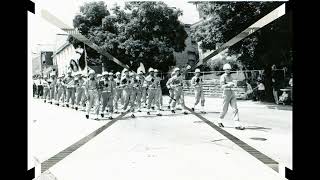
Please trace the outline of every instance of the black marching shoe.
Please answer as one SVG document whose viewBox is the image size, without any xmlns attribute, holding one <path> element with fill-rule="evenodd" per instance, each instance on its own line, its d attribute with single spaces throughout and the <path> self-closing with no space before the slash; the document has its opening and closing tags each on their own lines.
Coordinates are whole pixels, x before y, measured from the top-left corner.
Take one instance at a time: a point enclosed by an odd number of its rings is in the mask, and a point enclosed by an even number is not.
<svg viewBox="0 0 320 180">
<path fill-rule="evenodd" d="M 150 115 L 150 112 L 147 112 L 147 115 Z"/>
<path fill-rule="evenodd" d="M 66 103 L 66 107 L 69 108 L 69 105 L 67 104 Z"/>
<path fill-rule="evenodd" d="M 114 118 L 110 116 L 110 117 L 107 118 L 111 120 Z"/>
<path fill-rule="evenodd" d="M 130 117 L 135 118 L 135 115 L 133 114 L 130 115 L 132 116 Z"/>
<path fill-rule="evenodd" d="M 175 110 L 171 110 L 171 113 L 175 113 Z"/>
<path fill-rule="evenodd" d="M 225 126 L 221 123 L 218 123 L 219 128 L 220 127 L 224 127 Z"/>
<path fill-rule="evenodd" d="M 141 110 L 136 111 L 139 112 L 141 112 Z"/>
<path fill-rule="evenodd" d="M 168 106 L 168 109 L 170 109 L 170 106 Z"/>
<path fill-rule="evenodd" d="M 89 119 L 89 115 L 86 115 L 86 119 Z"/>
<path fill-rule="evenodd" d="M 190 109 L 193 111 L 196 109 L 192 108 Z"/>
<path fill-rule="evenodd" d="M 245 128 L 241 126 L 237 126 L 239 127 L 235 127 L 235 129 L 240 130 L 244 130 Z"/>
<path fill-rule="evenodd" d="M 155 110 L 155 107 L 151 107 L 152 110 Z"/>
<path fill-rule="evenodd" d="M 159 113 L 155 115 L 159 116 L 163 116 L 162 115 L 161 113 Z"/>
<path fill-rule="evenodd" d="M 46 103 L 46 100 L 44 100 L 44 103 Z"/>
<path fill-rule="evenodd" d="M 183 114 L 187 115 L 188 113 L 187 112 L 183 112 Z"/>
<path fill-rule="evenodd" d="M 75 107 L 75 110 L 78 110 L 78 107 Z"/>
<path fill-rule="evenodd" d="M 103 119 L 104 115 L 105 114 L 100 114 Z"/>
</svg>

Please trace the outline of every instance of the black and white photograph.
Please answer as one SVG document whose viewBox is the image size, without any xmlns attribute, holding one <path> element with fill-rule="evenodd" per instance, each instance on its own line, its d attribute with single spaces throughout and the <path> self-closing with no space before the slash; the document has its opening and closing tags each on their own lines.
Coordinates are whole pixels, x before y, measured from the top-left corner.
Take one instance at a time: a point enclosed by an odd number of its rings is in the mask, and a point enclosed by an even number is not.
<svg viewBox="0 0 320 180">
<path fill-rule="evenodd" d="M 293 46 L 293 12 L 289 1 L 204 1 L 173 0 L 153 1 L 107 0 L 32 0 L 35 5 L 35 14 L 28 11 L 28 169 L 35 168 L 35 180 L 219 180 L 290 180 L 287 173 L 292 171 L 292 125 L 294 73 L 293 68 L 294 51 Z"/>
</svg>

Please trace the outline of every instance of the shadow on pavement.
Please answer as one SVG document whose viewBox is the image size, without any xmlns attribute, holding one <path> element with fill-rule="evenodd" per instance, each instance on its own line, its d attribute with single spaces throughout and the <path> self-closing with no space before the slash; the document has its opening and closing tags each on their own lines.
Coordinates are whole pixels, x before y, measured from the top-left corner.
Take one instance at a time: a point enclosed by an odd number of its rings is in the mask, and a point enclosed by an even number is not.
<svg viewBox="0 0 320 180">
<path fill-rule="evenodd" d="M 246 126 L 245 128 L 249 130 L 270 130 L 273 128 L 268 128 L 256 126 Z"/>
<path fill-rule="evenodd" d="M 221 112 L 213 111 L 206 111 L 206 114 L 219 114 Z"/>
<path fill-rule="evenodd" d="M 227 139 L 218 139 L 216 140 L 211 140 L 211 142 L 219 142 L 217 141 L 229 140 Z"/>
<path fill-rule="evenodd" d="M 186 115 L 182 114 L 183 113 L 168 114 L 162 114 L 162 116 L 158 116 L 154 113 L 153 115 L 151 112 L 151 115 L 139 115 L 135 114 L 135 118 L 132 118 L 130 115 L 130 114 L 125 117 L 124 117 L 118 120 L 122 121 L 120 120 L 126 120 L 140 118 L 144 118 L 144 119 L 152 117 L 160 117 L 158 118 L 165 117 L 171 117 L 182 116 L 186 116 L 190 114 L 190 113 Z"/>
<path fill-rule="evenodd" d="M 292 111 L 292 106 L 282 105 L 267 105 L 268 108 L 271 109 L 283 110 L 288 111 Z"/>
</svg>

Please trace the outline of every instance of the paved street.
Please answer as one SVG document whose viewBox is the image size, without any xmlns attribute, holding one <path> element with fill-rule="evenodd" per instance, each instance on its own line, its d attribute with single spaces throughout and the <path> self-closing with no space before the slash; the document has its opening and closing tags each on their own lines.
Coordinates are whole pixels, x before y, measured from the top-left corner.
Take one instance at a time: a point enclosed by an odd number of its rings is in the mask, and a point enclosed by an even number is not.
<svg viewBox="0 0 320 180">
<path fill-rule="evenodd" d="M 254 157 L 193 114 L 183 115 L 180 110 L 176 114 L 172 114 L 164 108 L 163 117 L 152 115 L 147 117 L 146 112 L 136 113 L 137 118 L 133 119 L 127 115 L 114 121 L 99 133 L 89 138 L 86 143 L 76 148 L 71 148 L 71 153 L 64 156 L 45 173 L 49 172 L 59 180 L 71 180 L 130 179 L 214 179 L 247 179 L 262 179 L 271 180 L 284 179 L 281 175 Z M 259 151 L 287 167 L 292 168 L 292 110 L 286 106 L 275 106 L 271 104 L 264 104 L 248 101 L 238 101 L 240 117 L 247 129 L 243 131 L 235 130 L 231 117 L 231 111 L 225 116 L 225 125 L 223 129 Z M 111 122 L 105 119 L 98 121 L 85 119 L 83 112 L 43 103 L 40 99 L 34 99 L 30 110 L 31 116 L 29 129 L 30 133 L 29 140 L 33 156 L 41 163 L 54 156 L 76 142 L 85 137 L 97 129 Z M 215 122 L 219 114 L 222 99 L 214 98 L 206 98 L 206 105 L 207 114 L 200 114 L 211 122 Z M 186 105 L 192 107 L 193 97 L 185 97 Z M 168 98 L 164 96 L 164 105 L 167 105 Z"/>
</svg>

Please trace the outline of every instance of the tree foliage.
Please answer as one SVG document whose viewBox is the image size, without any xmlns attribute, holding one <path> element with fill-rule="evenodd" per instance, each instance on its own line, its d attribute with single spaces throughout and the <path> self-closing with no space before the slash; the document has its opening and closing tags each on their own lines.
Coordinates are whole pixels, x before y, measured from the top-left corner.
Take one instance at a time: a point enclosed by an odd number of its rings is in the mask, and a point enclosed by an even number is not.
<svg viewBox="0 0 320 180">
<path fill-rule="evenodd" d="M 180 52 L 184 50 L 185 46 L 184 42 L 188 35 L 184 29 L 184 25 L 179 22 L 178 17 L 182 15 L 182 11 L 178 9 L 169 8 L 164 2 L 126 2 L 124 9 L 116 5 L 109 10 L 103 2 L 90 2 L 83 5 L 80 9 L 81 14 L 77 15 L 73 21 L 74 25 L 79 31 L 83 35 L 124 63 L 135 69 L 139 66 L 140 62 L 144 64 L 146 68 L 151 67 L 157 68 L 163 71 L 167 71 L 169 65 L 174 65 L 173 56 L 173 51 Z M 107 69 L 115 69 L 119 70 L 121 66 L 118 66 L 91 49 L 88 52 L 89 59 L 97 63 L 103 62 L 108 64 Z M 73 45 L 78 46 L 80 42 L 70 37 L 70 41 Z"/>
</svg>

